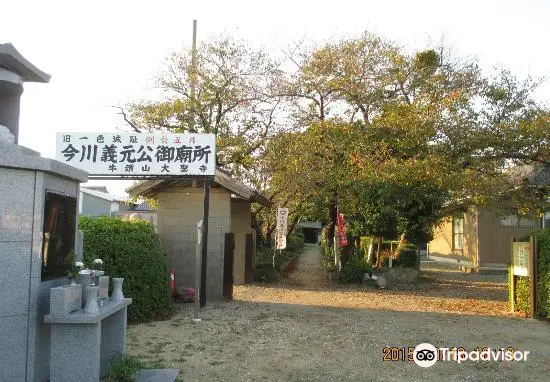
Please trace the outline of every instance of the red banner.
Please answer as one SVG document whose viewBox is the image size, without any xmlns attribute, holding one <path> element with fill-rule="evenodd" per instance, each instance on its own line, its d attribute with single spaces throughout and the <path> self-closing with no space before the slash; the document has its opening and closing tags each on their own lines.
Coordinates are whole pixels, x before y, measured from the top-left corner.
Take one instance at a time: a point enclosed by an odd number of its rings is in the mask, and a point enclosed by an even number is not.
<svg viewBox="0 0 550 382">
<path fill-rule="evenodd" d="M 338 234 L 339 246 L 342 247 L 346 247 L 348 244 L 345 225 L 344 216 L 342 215 L 338 207 L 337 214 L 337 226 Z"/>
</svg>

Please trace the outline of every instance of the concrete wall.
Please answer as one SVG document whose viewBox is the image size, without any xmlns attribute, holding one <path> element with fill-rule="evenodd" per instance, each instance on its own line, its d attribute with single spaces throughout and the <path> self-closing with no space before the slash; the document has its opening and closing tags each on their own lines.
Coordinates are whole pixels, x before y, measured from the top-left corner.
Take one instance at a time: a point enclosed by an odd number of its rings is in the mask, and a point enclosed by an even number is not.
<svg viewBox="0 0 550 382">
<path fill-rule="evenodd" d="M 429 252 L 430 256 L 434 255 L 435 256 L 454 257 L 452 249 L 453 240 L 452 229 L 452 221 L 449 219 L 445 219 L 435 230 L 434 235 L 434 239 L 429 242 Z"/>
<path fill-rule="evenodd" d="M 197 222 L 203 218 L 203 188 L 187 188 L 181 187 L 158 193 L 158 231 L 163 247 L 167 254 L 168 266 L 176 268 L 176 286 L 195 287 L 197 229 Z M 209 230 L 207 264 L 207 287 L 206 292 L 207 298 L 221 298 L 223 294 L 223 256 L 224 234 L 231 230 L 231 218 L 230 193 L 224 189 L 212 188 L 210 195 Z"/>
<path fill-rule="evenodd" d="M 92 195 L 82 192 L 80 192 L 80 196 L 82 199 L 81 203 L 79 204 L 81 208 L 78 212 L 82 215 L 95 216 L 111 216 L 111 201 Z"/>
<path fill-rule="evenodd" d="M 477 250 L 478 246 L 477 231 L 478 224 L 477 221 L 477 210 L 471 207 L 467 212 L 462 215 L 464 220 L 463 233 L 463 250 L 453 249 L 453 223 L 451 218 L 446 219 L 436 230 L 434 234 L 434 238 L 429 244 L 429 252 L 430 256 L 440 257 L 446 260 L 468 266 L 475 266 L 477 263 Z"/>
<path fill-rule="evenodd" d="M 0 381 L 26 381 L 27 344 L 31 335 L 31 323 L 36 319 L 36 315 L 32 316 L 32 312 L 35 302 L 31 307 L 32 295 L 36 296 L 40 281 L 40 252 L 34 253 L 34 239 L 33 222 L 35 214 L 35 191 L 36 173 L 32 171 L 23 171 L 4 168 L 0 168 L 0 216 L 0 286 L 0 340 L 2 344 L 0 348 Z"/>
<path fill-rule="evenodd" d="M 236 284 L 243 284 L 245 280 L 245 235 L 251 232 L 251 206 L 250 202 L 242 200 L 232 199 L 231 202 L 231 232 L 233 232 L 235 236 L 234 267 L 233 266 L 234 282 Z"/>
<path fill-rule="evenodd" d="M 50 327 L 43 323 L 43 316 L 49 312 L 49 288 L 56 286 L 66 284 L 68 280 L 64 278 L 41 282 L 41 265 L 43 221 L 43 214 L 46 189 L 78 198 L 78 183 L 36 171 L 4 168 L 0 167 L 0 196 L 0 280 L 0 306 L 0 381 L 46 381 L 49 377 Z"/>
</svg>

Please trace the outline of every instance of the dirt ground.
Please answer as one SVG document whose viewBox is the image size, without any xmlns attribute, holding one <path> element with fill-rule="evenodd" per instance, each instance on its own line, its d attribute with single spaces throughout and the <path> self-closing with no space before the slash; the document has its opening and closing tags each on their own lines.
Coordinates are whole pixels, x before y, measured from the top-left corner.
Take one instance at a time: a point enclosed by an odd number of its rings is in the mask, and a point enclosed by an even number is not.
<svg viewBox="0 0 550 382">
<path fill-rule="evenodd" d="M 550 380 L 550 325 L 546 322 L 524 319 L 509 313 L 506 303 L 506 277 L 501 275 L 489 276 L 466 274 L 423 262 L 422 281 L 417 291 L 396 291 L 369 289 L 358 286 L 343 286 L 323 280 L 317 246 L 307 246 L 289 275 L 275 284 L 258 284 L 235 287 L 233 302 L 210 302 L 200 313 L 201 323 L 191 323 L 194 313 L 192 304 L 178 305 L 176 314 L 172 320 L 132 326 L 128 330 L 128 352 L 146 361 L 181 370 L 180 381 L 375 381 L 382 380 L 425 381 L 546 381 Z M 409 361 L 383 361 L 384 348 L 399 347 L 413 347 L 426 341 L 437 347 L 463 347 L 469 351 L 486 346 L 496 349 L 511 347 L 530 353 L 526 362 L 438 362 L 430 368 L 422 368 Z"/>
</svg>

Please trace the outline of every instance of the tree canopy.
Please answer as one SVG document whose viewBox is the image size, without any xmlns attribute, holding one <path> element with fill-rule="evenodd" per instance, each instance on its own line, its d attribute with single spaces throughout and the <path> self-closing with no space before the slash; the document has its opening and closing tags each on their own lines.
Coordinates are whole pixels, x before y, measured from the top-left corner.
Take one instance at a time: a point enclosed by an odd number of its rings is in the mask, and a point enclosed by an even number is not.
<svg viewBox="0 0 550 382">
<path fill-rule="evenodd" d="M 199 47 L 195 66 L 189 50 L 172 55 L 158 82 L 166 97 L 159 100 L 141 100 L 129 105 L 129 123 L 136 129 L 216 133 L 220 165 L 268 196 L 274 205 L 290 207 L 292 226 L 301 218 L 318 219 L 334 225 L 336 203 L 350 220 L 350 232 L 355 235 L 368 234 L 382 236 L 405 234 L 418 240 L 428 240 L 433 227 L 445 216 L 464 209 L 473 204 L 495 204 L 523 211 L 539 211 L 546 206 L 547 184 L 531 185 L 511 175 L 521 166 L 548 166 L 550 159 L 550 112 L 532 97 L 538 83 L 530 79 L 521 82 L 505 69 L 491 77 L 481 72 L 475 61 L 448 54 L 444 47 L 411 52 L 382 37 L 366 32 L 358 36 L 334 41 L 312 48 L 294 47 L 281 62 L 242 41 L 227 37 L 207 41 Z M 270 233 L 275 225 L 273 208 L 257 206 L 255 210 L 256 228 Z"/>
</svg>

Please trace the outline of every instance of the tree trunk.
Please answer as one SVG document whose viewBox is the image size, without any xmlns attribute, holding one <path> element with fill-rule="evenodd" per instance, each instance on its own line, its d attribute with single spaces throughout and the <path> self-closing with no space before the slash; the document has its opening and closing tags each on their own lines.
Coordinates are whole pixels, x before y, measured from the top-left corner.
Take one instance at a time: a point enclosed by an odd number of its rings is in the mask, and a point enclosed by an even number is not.
<svg viewBox="0 0 550 382">
<path fill-rule="evenodd" d="M 377 257 L 376 268 L 379 268 L 381 263 L 381 249 L 383 241 L 383 237 L 379 235 L 378 240 Z"/>
<path fill-rule="evenodd" d="M 301 216 L 302 215 L 296 215 L 292 220 L 288 228 L 287 235 L 290 235 L 293 231 Z"/>
<path fill-rule="evenodd" d="M 337 216 L 337 193 L 334 191 L 329 208 L 329 215 L 330 220 L 328 229 L 327 234 L 327 247 L 334 247 L 334 237 L 336 228 Z"/>
<path fill-rule="evenodd" d="M 402 247 L 406 242 L 406 232 L 403 232 L 400 237 L 400 240 L 394 253 L 393 254 L 394 257 L 397 258 Z"/>
</svg>

